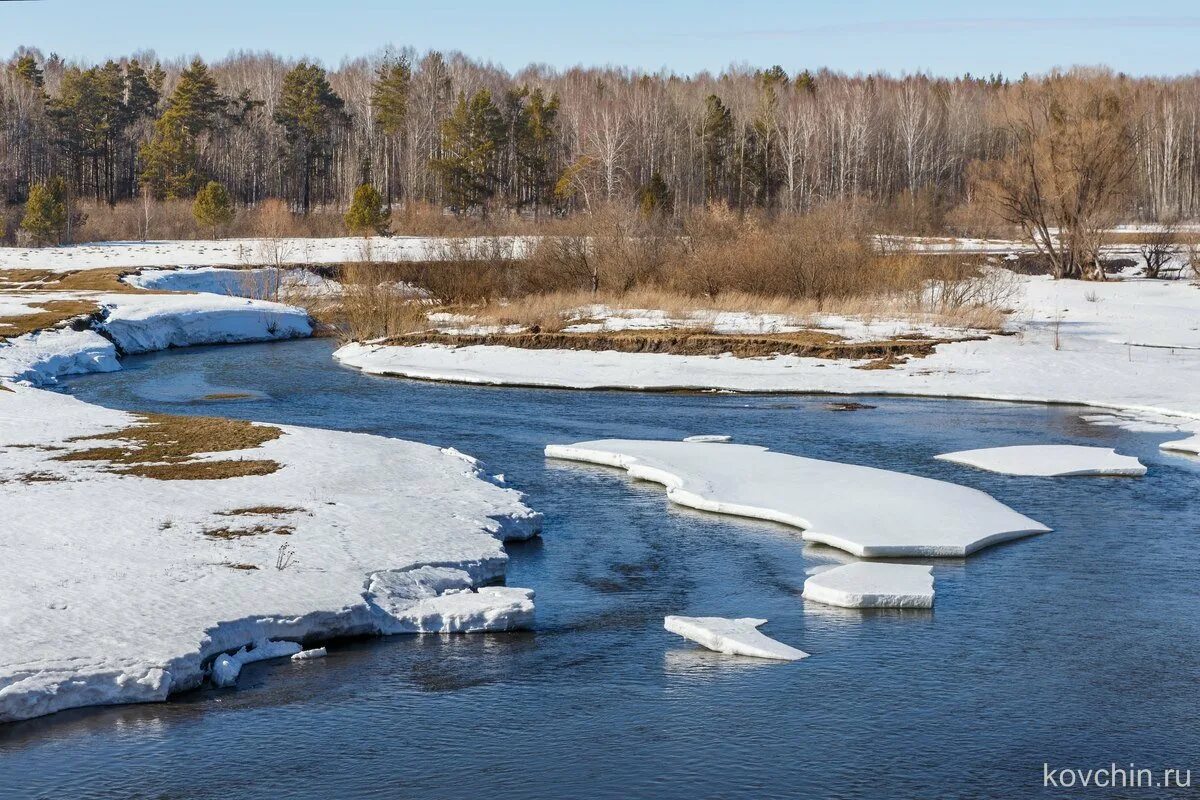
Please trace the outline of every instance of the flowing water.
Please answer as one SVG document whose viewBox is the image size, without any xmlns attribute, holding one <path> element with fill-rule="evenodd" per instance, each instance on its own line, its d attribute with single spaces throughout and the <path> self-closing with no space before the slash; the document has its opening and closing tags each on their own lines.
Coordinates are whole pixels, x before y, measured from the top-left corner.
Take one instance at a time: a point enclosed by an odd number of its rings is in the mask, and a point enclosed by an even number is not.
<svg viewBox="0 0 1200 800">
<path fill-rule="evenodd" d="M 17 797 L 608 798 L 874 798 L 1047 796 L 1042 769 L 1128 766 L 1200 770 L 1198 571 L 1200 462 L 1158 452 L 1159 437 L 1084 424 L 1076 408 L 920 399 L 858 398 L 874 408 L 832 411 L 825 397 L 589 392 L 462 387 L 371 377 L 335 365 L 327 340 L 190 350 L 128 359 L 125 372 L 75 379 L 69 390 L 91 402 L 118 408 L 229 416 L 374 433 L 458 448 L 482 459 L 546 515 L 542 539 L 510 547 L 509 584 L 537 590 L 537 630 L 512 634 L 381 638 L 337 643 L 324 661 L 260 663 L 246 668 L 236 689 L 188 692 L 163 704 L 79 710 L 0 728 L 0 795 Z M 935 563 L 937 602 L 933 612 L 847 612 L 804 602 L 799 596 L 808 568 L 847 559 L 780 526 L 671 508 L 659 486 L 633 482 L 621 471 L 544 460 L 544 444 L 602 437 L 671 438 L 717 432 L 782 451 L 898 470 L 972 485 L 1054 528 L 1055 532 Z M 1150 465 L 1144 479 L 1005 477 L 933 460 L 939 452 L 1032 441 L 1114 446 Z M 765 633 L 813 654 L 801 663 L 771 663 L 709 653 L 662 630 L 664 614 L 768 617 Z M 212 390 L 248 394 L 241 400 L 190 402 Z M 1170 792 L 1125 791 L 1118 796 L 1171 796 Z"/>
</svg>

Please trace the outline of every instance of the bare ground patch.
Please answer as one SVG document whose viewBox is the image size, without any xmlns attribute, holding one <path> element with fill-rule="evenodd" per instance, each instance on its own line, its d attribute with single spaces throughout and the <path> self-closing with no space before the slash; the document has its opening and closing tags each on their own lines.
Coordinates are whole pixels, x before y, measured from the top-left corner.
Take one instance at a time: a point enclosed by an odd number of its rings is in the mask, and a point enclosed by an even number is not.
<svg viewBox="0 0 1200 800">
<path fill-rule="evenodd" d="M 198 456 L 216 453 L 254 449 L 283 435 L 280 428 L 238 420 L 210 417 L 190 417 L 144 413 L 136 415 L 139 423 L 118 431 L 75 438 L 69 441 L 101 441 L 114 443 L 68 452 L 56 457 L 59 461 L 90 461 L 107 463 L 111 472 L 161 480 L 209 480 L 271 474 L 281 466 L 273 460 L 254 459 L 200 460 Z"/>
<path fill-rule="evenodd" d="M 873 359 L 884 369 L 909 357 L 923 357 L 933 353 L 938 344 L 987 338 L 978 336 L 949 339 L 909 336 L 877 341 L 853 342 L 826 332 L 814 331 L 762 335 L 754 334 L 721 334 L 696 330 L 675 329 L 578 333 L 562 332 L 536 332 L 469 334 L 450 334 L 428 331 L 389 338 L 386 344 L 405 346 L 422 344 L 502 346 L 535 349 L 589 350 L 703 356 L 729 353 L 736 357 L 745 358 L 791 355 L 829 359 Z"/>
<path fill-rule="evenodd" d="M 16 316 L 0 317 L 0 341 L 10 338 L 57 326 L 75 318 L 89 316 L 99 311 L 99 306 L 90 300 L 57 299 L 55 300 L 31 302 L 27 305 L 41 310 L 34 313 Z"/>
<path fill-rule="evenodd" d="M 204 530 L 203 535 L 210 538 L 228 540 L 265 535 L 291 535 L 294 531 L 293 526 L 275 526 L 261 524 L 252 526 L 239 528 L 226 527 Z"/>
</svg>

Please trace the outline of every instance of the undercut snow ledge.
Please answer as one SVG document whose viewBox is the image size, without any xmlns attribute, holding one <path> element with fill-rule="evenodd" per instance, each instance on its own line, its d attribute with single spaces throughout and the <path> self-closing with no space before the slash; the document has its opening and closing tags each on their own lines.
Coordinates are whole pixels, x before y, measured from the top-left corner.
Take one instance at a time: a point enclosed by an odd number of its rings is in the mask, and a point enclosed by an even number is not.
<svg viewBox="0 0 1200 800">
<path fill-rule="evenodd" d="M 766 619 L 738 618 L 667 616 L 664 620 L 664 628 L 711 650 L 729 655 L 738 655 L 775 660 L 794 661 L 806 658 L 809 654 L 763 635 L 757 628 L 767 623 Z"/>
<path fill-rule="evenodd" d="M 1143 476 L 1147 470 L 1137 458 L 1119 455 L 1111 448 L 1070 445 L 1020 445 L 968 450 L 936 455 L 937 459 L 973 467 L 992 472 L 1011 475 L 1041 477 L 1087 476 Z"/>
<path fill-rule="evenodd" d="M 956 484 L 880 469 L 771 452 L 764 447 L 747 445 L 611 439 L 545 447 L 545 456 L 622 468 L 632 477 L 665 485 L 670 501 L 700 510 L 768 520 L 803 529 L 803 539 L 836 547 L 860 557 L 962 557 L 990 544 L 1051 530 L 1046 526 L 1007 507 L 983 492 Z"/>
</svg>

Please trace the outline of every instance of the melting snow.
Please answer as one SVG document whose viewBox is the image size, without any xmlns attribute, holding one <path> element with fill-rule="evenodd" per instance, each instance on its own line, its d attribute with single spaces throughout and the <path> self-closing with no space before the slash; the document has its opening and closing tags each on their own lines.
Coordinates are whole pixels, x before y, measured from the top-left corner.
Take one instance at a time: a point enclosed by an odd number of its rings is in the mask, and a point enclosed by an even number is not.
<svg viewBox="0 0 1200 800">
<path fill-rule="evenodd" d="M 1111 448 L 1071 445 L 1020 445 L 969 450 L 936 455 L 937 459 L 948 461 L 1002 474 L 1044 477 L 1067 476 L 1140 476 L 1146 474 L 1146 469 L 1137 458 L 1119 455 Z"/>
<path fill-rule="evenodd" d="M 757 628 L 767 623 L 767 619 L 741 618 L 667 616 L 664 620 L 664 628 L 714 651 L 730 655 L 740 655 L 768 659 L 793 661 L 808 657 L 807 653 L 779 642 L 760 633 Z"/>
<path fill-rule="evenodd" d="M 805 580 L 803 595 L 805 599 L 829 605 L 850 608 L 931 608 L 934 600 L 934 586 L 930 566 L 871 562 L 857 562 L 821 571 Z"/>
<path fill-rule="evenodd" d="M 980 491 L 955 484 L 880 469 L 776 453 L 761 446 L 615 439 L 546 446 L 546 456 L 623 468 L 634 478 L 661 483 L 673 502 L 701 510 L 770 520 L 804 529 L 803 539 L 835 546 L 860 557 L 933 556 L 963 556 L 994 543 L 1050 530 L 1036 521 L 1018 513 Z"/>
</svg>

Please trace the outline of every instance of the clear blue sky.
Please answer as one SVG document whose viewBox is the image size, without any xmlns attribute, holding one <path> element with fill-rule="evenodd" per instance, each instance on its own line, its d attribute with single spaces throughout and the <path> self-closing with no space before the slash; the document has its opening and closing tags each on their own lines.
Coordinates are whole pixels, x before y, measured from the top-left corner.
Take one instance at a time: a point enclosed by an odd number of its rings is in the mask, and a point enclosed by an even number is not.
<svg viewBox="0 0 1200 800">
<path fill-rule="evenodd" d="M 585 2 L 578 0 L 534 0 L 526 2 L 334 0 L 124 0 L 0 0 L 0 54 L 9 55 L 18 45 L 38 46 L 45 52 L 94 60 L 150 48 L 165 57 L 195 54 L 214 59 L 236 49 L 269 50 L 285 55 L 314 57 L 333 67 L 346 55 L 365 55 L 388 44 L 459 51 L 512 69 L 535 61 L 556 66 L 615 64 L 688 73 L 704 69 L 716 71 L 734 62 L 766 67 L 777 62 L 789 71 L 823 66 L 845 71 L 929 71 L 937 74 L 1042 72 L 1052 67 L 1102 63 L 1135 74 L 1182 74 L 1200 69 L 1200 5 L 1194 0 L 1057 2 L 1021 0 L 981 3 L 941 0 L 843 0 L 839 2 L 664 0 Z"/>
</svg>

